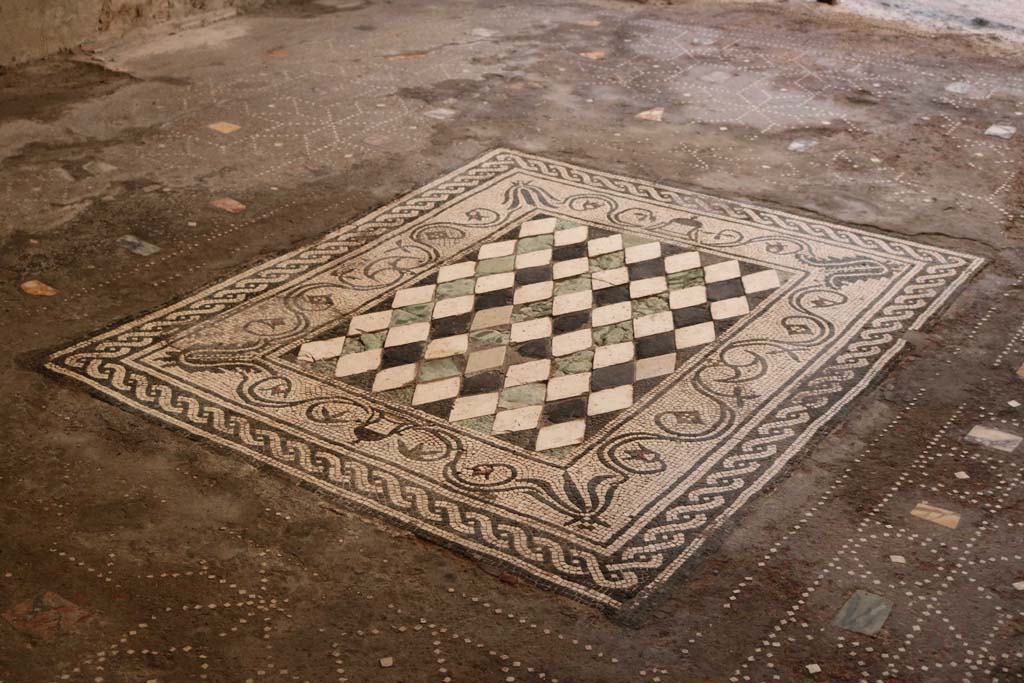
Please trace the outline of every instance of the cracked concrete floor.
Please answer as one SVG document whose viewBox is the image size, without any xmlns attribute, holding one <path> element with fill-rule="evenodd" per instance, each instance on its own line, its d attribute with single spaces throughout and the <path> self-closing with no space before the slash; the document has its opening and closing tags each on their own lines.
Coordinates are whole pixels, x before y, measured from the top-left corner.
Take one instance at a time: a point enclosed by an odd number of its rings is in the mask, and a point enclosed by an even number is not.
<svg viewBox="0 0 1024 683">
<path fill-rule="evenodd" d="M 977 424 L 1021 435 L 1019 367 L 1024 360 L 1021 270 L 1024 227 L 1024 55 L 1014 42 L 925 34 L 804 5 L 694 2 L 665 8 L 610 2 L 332 3 L 289 6 L 166 37 L 158 34 L 90 53 L 17 67 L 0 74 L 0 220 L 4 369 L 2 501 L 0 681 L 801 681 L 1008 681 L 1024 679 L 1024 493 L 1020 455 L 964 440 Z M 662 591 L 647 613 L 627 624 L 336 504 L 40 373 L 44 352 L 172 300 L 326 232 L 499 145 L 786 209 L 984 256 L 989 263 L 930 328 L 906 335 L 910 346 L 885 380 L 861 396 L 841 423 L 793 466 L 694 570 Z M 832 622 L 858 589 L 883 596 L 893 608 L 881 631 L 867 637 Z M 922 501 L 960 515 L 954 529 L 909 514 Z M 126 233 L 161 247 L 155 255 L 139 256 L 115 244 Z M 17 284 L 35 278 L 59 290 L 55 297 L 28 297 Z M 209 203 L 230 196 L 246 208 L 230 214 Z M 993 124 L 1018 128 L 1009 139 L 984 134 Z M 661 107 L 660 122 L 635 115 Z"/>
</svg>

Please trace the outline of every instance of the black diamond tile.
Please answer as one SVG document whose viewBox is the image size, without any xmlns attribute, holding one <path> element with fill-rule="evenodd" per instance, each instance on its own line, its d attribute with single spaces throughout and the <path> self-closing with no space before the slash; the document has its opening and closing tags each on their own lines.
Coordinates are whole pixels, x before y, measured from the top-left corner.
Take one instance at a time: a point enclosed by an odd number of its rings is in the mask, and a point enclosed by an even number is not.
<svg viewBox="0 0 1024 683">
<path fill-rule="evenodd" d="M 460 315 L 448 317 L 432 320 L 430 327 L 430 338 L 435 339 L 462 334 L 469 332 L 472 318 L 472 313 L 468 313 Z"/>
<path fill-rule="evenodd" d="M 543 410 L 543 415 L 547 418 L 550 423 L 558 423 L 565 422 L 586 417 L 587 409 L 587 396 L 582 396 L 576 397 L 550 402 L 545 404 Z"/>
<path fill-rule="evenodd" d="M 500 370 L 492 370 L 468 376 L 464 378 L 461 392 L 462 395 L 474 395 L 495 392 L 502 388 L 504 381 L 504 373 Z"/>
<path fill-rule="evenodd" d="M 364 390 L 368 392 L 372 390 L 372 386 L 379 370 L 375 369 L 370 371 L 346 376 L 339 379 L 344 383 Z"/>
<path fill-rule="evenodd" d="M 515 284 L 519 286 L 552 280 L 552 266 L 550 265 L 538 266 L 517 270 L 515 276 Z"/>
<path fill-rule="evenodd" d="M 718 320 L 714 323 L 716 334 L 716 338 L 728 330 L 736 323 L 743 319 L 746 316 L 738 316 L 738 317 L 722 320 Z"/>
<path fill-rule="evenodd" d="M 638 358 L 647 358 L 660 356 L 675 351 L 675 338 L 673 332 L 666 332 L 658 334 L 639 338 L 634 341 L 636 356 Z"/>
<path fill-rule="evenodd" d="M 552 358 L 551 347 L 552 341 L 550 337 L 534 340 L 515 346 L 513 350 L 520 356 L 526 359 L 535 359 Z"/>
<path fill-rule="evenodd" d="M 627 265 L 630 280 L 635 281 L 665 275 L 665 269 L 664 260 L 657 258 Z"/>
<path fill-rule="evenodd" d="M 437 273 L 436 271 L 432 273 L 419 280 L 412 286 L 414 287 L 437 283 Z"/>
<path fill-rule="evenodd" d="M 619 386 L 633 383 L 635 376 L 635 363 L 631 361 L 629 362 L 593 370 L 591 377 L 591 391 L 594 392 Z"/>
<path fill-rule="evenodd" d="M 684 327 L 709 321 L 712 319 L 709 305 L 697 305 L 673 310 L 673 321 L 676 328 Z"/>
<path fill-rule="evenodd" d="M 381 369 L 414 363 L 421 359 L 426 346 L 426 342 L 416 342 L 407 344 L 385 348 L 382 355 Z"/>
<path fill-rule="evenodd" d="M 628 283 L 625 284 L 594 290 L 594 307 L 598 307 L 630 300 L 629 287 Z"/>
<path fill-rule="evenodd" d="M 566 261 L 582 257 L 587 256 L 587 245 L 585 241 L 579 243 L 553 247 L 553 261 Z"/>
<path fill-rule="evenodd" d="M 739 259 L 739 265 L 741 276 L 743 276 L 759 272 L 770 269 L 757 264 L 747 262 Z"/>
<path fill-rule="evenodd" d="M 662 382 L 665 378 L 665 376 L 661 376 L 663 377 L 651 378 L 637 381 L 633 386 L 633 392 L 634 404 L 644 395 L 648 393 Z"/>
<path fill-rule="evenodd" d="M 745 294 L 741 279 L 733 279 L 714 283 L 706 285 L 707 299 L 710 301 L 718 301 L 737 297 Z"/>
<path fill-rule="evenodd" d="M 416 408 L 440 418 L 447 419 L 450 414 L 454 404 L 455 398 L 451 398 L 415 406 Z"/>
<path fill-rule="evenodd" d="M 483 310 L 489 308 L 511 305 L 513 301 L 514 292 L 512 288 L 504 289 L 476 295 L 475 302 L 475 307 L 477 311 Z"/>
<path fill-rule="evenodd" d="M 494 435 L 500 438 L 524 449 L 532 451 L 535 446 L 537 436 L 539 429 L 534 428 L 527 430 L 503 433 Z"/>
<path fill-rule="evenodd" d="M 553 317 L 553 334 L 560 334 L 586 328 L 590 326 L 590 310 L 586 310 Z"/>
</svg>

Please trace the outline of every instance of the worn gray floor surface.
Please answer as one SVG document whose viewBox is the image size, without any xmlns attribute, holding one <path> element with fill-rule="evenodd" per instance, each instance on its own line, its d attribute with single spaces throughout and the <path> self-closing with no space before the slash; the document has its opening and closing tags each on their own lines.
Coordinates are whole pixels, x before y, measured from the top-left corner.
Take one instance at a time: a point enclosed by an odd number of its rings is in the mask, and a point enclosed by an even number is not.
<svg viewBox="0 0 1024 683">
<path fill-rule="evenodd" d="M 0 622 L 1 681 L 762 681 L 1010 681 L 1024 679 L 1024 527 L 1022 456 L 963 441 L 968 430 L 979 424 L 1018 434 L 1024 343 L 1021 278 L 1024 212 L 1024 58 L 1018 45 L 982 38 L 917 35 L 905 26 L 873 25 L 814 6 L 698 2 L 674 7 L 532 2 L 323 3 L 246 16 L 201 29 L 12 69 L 0 76 L 0 254 L 4 407 L 2 411 L 0 606 L 5 611 L 49 590 L 92 614 L 69 634 L 43 641 Z M 42 353 L 190 292 L 321 234 L 499 145 L 786 209 L 978 254 L 991 261 L 932 327 L 908 336 L 909 349 L 885 380 L 862 396 L 833 431 L 793 465 L 693 571 L 677 580 L 629 625 L 343 507 L 39 372 Z M 894 605 L 880 632 L 870 637 L 837 627 L 836 614 L 858 589 L 880 596 Z M 961 516 L 953 529 L 909 513 L 923 501 Z M 127 232 L 162 248 L 142 257 L 115 244 Z M 34 278 L 60 290 L 53 298 L 25 296 L 17 285 Z M 233 215 L 208 204 L 227 195 L 248 207 Z M 1019 129 L 1010 139 L 983 135 L 995 123 Z M 635 118 L 653 107 L 665 108 L 662 122 Z M 219 121 L 241 126 L 231 134 L 207 128 Z"/>
</svg>

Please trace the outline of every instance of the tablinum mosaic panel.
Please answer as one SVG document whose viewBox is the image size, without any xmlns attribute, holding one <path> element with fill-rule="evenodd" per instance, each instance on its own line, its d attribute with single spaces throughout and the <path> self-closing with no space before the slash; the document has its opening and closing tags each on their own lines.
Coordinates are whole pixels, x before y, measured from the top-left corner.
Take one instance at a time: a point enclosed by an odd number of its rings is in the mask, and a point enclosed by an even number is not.
<svg viewBox="0 0 1024 683">
<path fill-rule="evenodd" d="M 709 536 L 786 464 L 902 348 L 901 333 L 919 327 L 982 263 L 975 257 L 506 150 L 497 150 L 312 244 L 212 286 L 203 292 L 51 356 L 48 366 L 134 408 L 239 451 L 441 542 L 495 558 L 567 593 L 614 609 L 638 604 L 697 554 Z"/>
</svg>

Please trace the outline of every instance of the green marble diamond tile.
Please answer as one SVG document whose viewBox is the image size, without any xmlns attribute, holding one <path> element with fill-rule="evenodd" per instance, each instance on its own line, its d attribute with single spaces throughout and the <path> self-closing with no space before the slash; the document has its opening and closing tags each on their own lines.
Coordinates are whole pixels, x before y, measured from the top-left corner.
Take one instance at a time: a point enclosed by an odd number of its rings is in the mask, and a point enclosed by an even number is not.
<svg viewBox="0 0 1024 683">
<path fill-rule="evenodd" d="M 633 339 L 632 321 L 624 321 L 616 324 L 601 326 L 592 330 L 594 345 L 601 346 L 630 341 Z"/>
<path fill-rule="evenodd" d="M 443 283 L 437 286 L 435 294 L 435 298 L 439 300 L 468 295 L 474 292 L 475 278 L 466 278 Z"/>
<path fill-rule="evenodd" d="M 419 370 L 419 381 L 424 382 L 452 377 L 461 374 L 461 368 L 454 358 L 445 358 L 427 361 L 423 362 Z"/>
<path fill-rule="evenodd" d="M 557 281 L 554 283 L 553 295 L 557 296 L 591 289 L 591 277 L 587 274 L 582 275 Z"/>
<path fill-rule="evenodd" d="M 380 332 L 366 333 L 356 337 L 350 337 L 346 339 L 342 353 L 344 355 L 363 352 L 369 350 L 380 348 L 383 346 L 387 333 L 385 330 Z"/>
<path fill-rule="evenodd" d="M 515 256 L 507 256 L 498 258 L 488 259 L 478 262 L 477 267 L 477 274 L 480 275 L 492 274 L 511 271 L 514 269 Z"/>
<path fill-rule="evenodd" d="M 505 345 L 509 342 L 510 335 L 508 330 L 486 329 L 480 329 L 469 333 L 470 343 L 470 347 L 474 349 Z"/>
<path fill-rule="evenodd" d="M 506 388 L 502 391 L 499 400 L 499 408 L 510 409 L 528 406 L 544 404 L 546 392 L 546 384 L 542 383 L 535 383 Z"/>
<path fill-rule="evenodd" d="M 516 305 L 512 314 L 511 322 L 520 322 L 537 318 L 545 317 L 551 315 L 552 309 L 552 301 L 549 299 L 541 301 Z"/>
<path fill-rule="evenodd" d="M 485 415 L 460 421 L 455 424 L 485 434 L 490 434 L 492 429 L 493 423 L 495 419 L 493 415 Z"/>
<path fill-rule="evenodd" d="M 594 257 L 590 259 L 590 268 L 591 272 L 595 272 L 603 270 L 609 270 L 622 267 L 625 263 L 625 257 L 623 252 L 619 251 Z"/>
<path fill-rule="evenodd" d="M 699 268 L 692 269 L 667 275 L 668 289 L 673 290 L 682 289 L 687 287 L 700 285 L 704 285 L 704 276 L 703 269 Z"/>
<path fill-rule="evenodd" d="M 670 309 L 669 297 L 667 293 L 657 295 L 638 299 L 632 301 L 632 314 L 634 318 L 641 317 L 668 310 Z"/>
<path fill-rule="evenodd" d="M 585 372 L 592 370 L 594 351 L 591 349 L 585 349 L 562 357 L 553 358 L 552 363 L 553 366 L 552 375 L 554 377 Z"/>
<path fill-rule="evenodd" d="M 416 322 L 429 321 L 433 310 L 433 303 L 425 303 L 405 307 L 395 310 L 392 316 L 391 326 L 394 327 Z"/>
<path fill-rule="evenodd" d="M 524 238 L 518 241 L 516 248 L 516 253 L 521 254 L 551 248 L 553 245 L 553 235 L 549 234 L 543 234 Z"/>
</svg>

